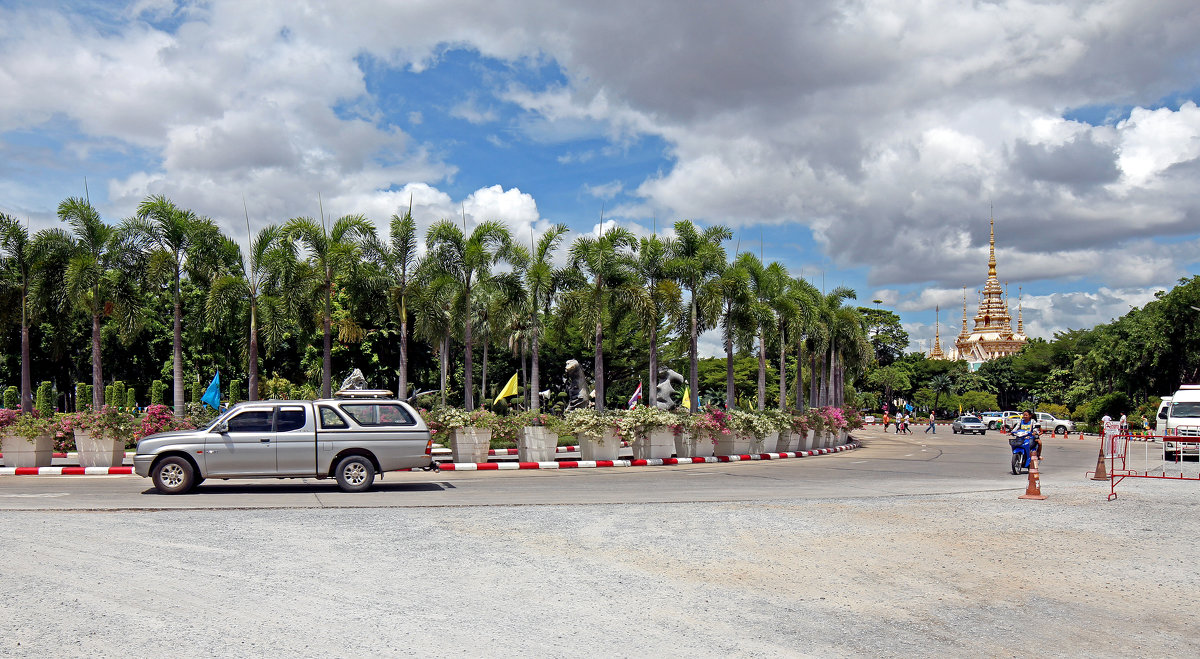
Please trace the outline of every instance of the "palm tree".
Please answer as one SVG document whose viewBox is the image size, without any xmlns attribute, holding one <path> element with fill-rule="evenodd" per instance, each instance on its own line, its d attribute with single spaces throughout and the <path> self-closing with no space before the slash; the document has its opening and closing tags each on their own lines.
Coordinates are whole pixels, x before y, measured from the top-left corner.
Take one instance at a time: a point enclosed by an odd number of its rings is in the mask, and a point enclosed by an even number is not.
<svg viewBox="0 0 1200 659">
<path fill-rule="evenodd" d="M 674 225 L 676 236 L 668 253 L 667 270 L 675 281 L 688 290 L 690 297 L 687 317 L 689 337 L 689 385 L 692 395 L 690 407 L 693 412 L 699 412 L 698 360 L 697 339 L 699 331 L 706 328 L 701 321 L 698 296 L 702 288 L 725 267 L 725 251 L 720 243 L 731 238 L 732 234 L 728 228 L 720 225 L 709 227 L 701 233 L 691 221 L 680 221 Z"/>
<path fill-rule="evenodd" d="M 415 320 L 414 335 L 436 345 L 439 357 L 439 379 L 440 401 L 443 407 L 446 403 L 450 339 L 454 332 L 455 302 L 457 285 L 453 278 L 439 270 L 436 264 L 426 258 L 419 261 L 415 269 L 415 289 L 421 293 L 412 300 Z"/>
<path fill-rule="evenodd" d="M 472 295 L 475 286 L 495 278 L 490 268 L 500 261 L 509 262 L 512 239 L 508 229 L 503 223 L 496 221 L 485 221 L 476 226 L 468 237 L 452 220 L 442 220 L 432 226 L 426 236 L 431 264 L 453 280 L 458 288 L 454 307 L 463 320 L 464 364 L 464 408 L 468 411 L 474 410 L 473 385 L 473 350 L 471 309 Z"/>
<path fill-rule="evenodd" d="M 93 407 L 99 409 L 103 403 L 104 388 L 101 358 L 101 328 L 103 317 L 115 316 L 122 330 L 130 332 L 137 324 L 137 292 L 128 275 L 137 267 L 137 250 L 129 248 L 128 236 L 103 222 L 99 214 L 86 199 L 72 197 L 60 203 L 57 210 L 58 218 L 70 226 L 74 234 L 70 241 L 71 256 L 67 264 L 63 282 L 64 297 L 92 317 L 92 361 Z"/>
<path fill-rule="evenodd" d="M 804 347 L 809 333 L 817 323 L 817 309 L 820 303 L 821 296 L 818 290 L 809 282 L 801 277 L 787 282 L 787 298 L 795 302 L 796 311 L 794 315 L 788 315 L 787 330 L 793 337 L 796 343 L 797 351 L 795 378 L 796 386 L 795 409 L 802 412 L 805 408 L 805 402 L 802 371 L 804 356 Z M 810 371 L 810 376 L 815 380 L 815 371 Z"/>
<path fill-rule="evenodd" d="M 758 347 L 757 409 L 761 411 L 765 409 L 766 401 L 766 333 L 768 329 L 774 329 L 777 306 L 786 298 L 785 291 L 787 276 L 786 270 L 778 262 L 773 262 L 768 266 L 764 266 L 759 259 L 750 254 L 744 254 L 739 257 L 748 275 L 749 291 L 751 298 L 747 310 L 749 322 L 753 324 Z M 783 375 L 781 368 L 780 377 L 782 383 Z"/>
<path fill-rule="evenodd" d="M 619 301 L 630 302 L 642 299 L 644 292 L 636 278 L 636 264 L 634 253 L 638 247 L 638 241 L 628 230 L 619 227 L 603 232 L 599 237 L 581 236 L 572 245 L 570 267 L 586 278 L 587 284 L 570 291 L 565 295 L 561 306 L 563 318 L 577 318 L 585 329 L 594 329 L 594 348 L 595 408 L 597 412 L 604 412 L 605 396 L 603 351 L 603 328 L 613 305 Z"/>
<path fill-rule="evenodd" d="M 211 252 L 217 248 L 219 232 L 211 221 L 197 217 L 192 211 L 179 208 L 163 195 L 152 195 L 143 200 L 137 208 L 137 216 L 128 222 L 128 229 L 148 244 L 148 274 L 151 281 L 169 281 L 173 303 L 173 347 L 174 413 L 177 418 L 182 418 L 185 412 L 184 401 L 182 342 L 181 279 L 186 269 L 196 271 L 213 263 Z M 209 255 L 196 257 L 207 250 Z"/>
<path fill-rule="evenodd" d="M 932 377 L 930 381 L 930 388 L 935 394 L 935 399 L 933 409 L 937 411 L 941 393 L 949 392 L 952 387 L 953 383 L 949 375 L 943 373 Z"/>
<path fill-rule="evenodd" d="M 648 316 L 642 319 L 644 325 L 649 328 L 649 371 L 648 386 L 644 399 L 649 400 L 650 394 L 657 391 L 658 379 L 658 362 L 659 326 L 665 317 L 671 325 L 678 322 L 682 315 L 681 291 L 677 282 L 670 278 L 666 266 L 666 256 L 670 249 L 670 241 L 664 242 L 656 236 L 641 239 L 637 263 L 638 272 L 646 287 Z"/>
<path fill-rule="evenodd" d="M 708 283 L 705 288 L 708 300 L 719 307 L 726 357 L 726 387 L 725 408 L 735 408 L 737 403 L 734 381 L 734 337 L 748 326 L 750 319 L 750 307 L 753 300 L 750 290 L 750 260 L 757 261 L 751 254 L 743 253 L 724 269 L 719 276 Z"/>
<path fill-rule="evenodd" d="M 415 222 L 411 216 L 411 197 L 410 206 L 404 217 L 394 213 L 391 218 L 389 244 L 385 244 L 376 237 L 369 238 L 364 248 L 389 279 L 388 298 L 394 310 L 398 313 L 400 322 L 400 354 L 398 382 L 398 396 L 406 399 L 408 386 L 408 313 L 410 300 L 418 293 L 416 272 L 418 247 Z"/>
<path fill-rule="evenodd" d="M 258 362 L 260 329 L 265 327 L 268 350 L 279 342 L 282 335 L 286 316 L 285 305 L 280 295 L 280 275 L 288 269 L 294 254 L 281 226 L 272 224 L 261 229 L 245 253 L 233 239 L 224 239 L 224 250 L 236 265 L 232 270 L 215 278 L 207 299 L 208 323 L 213 324 L 239 301 L 244 301 L 248 307 L 249 316 L 248 351 L 248 401 L 259 400 L 259 366 Z"/>
<path fill-rule="evenodd" d="M 760 290 L 766 293 L 765 300 L 760 297 L 760 303 L 765 302 L 771 311 L 769 320 L 774 322 L 772 330 L 778 341 L 779 357 L 779 387 L 778 408 L 782 411 L 786 409 L 787 401 L 786 368 L 787 337 L 789 321 L 800 316 L 802 305 L 792 286 L 793 282 L 785 267 L 777 262 L 773 262 L 764 270 L 759 283 Z M 763 356 L 760 362 L 760 384 L 762 388 L 761 405 L 765 406 L 765 340 L 760 345 L 760 352 Z M 760 336 L 763 331 L 760 326 Z M 764 315 L 764 322 L 768 320 Z"/>
<path fill-rule="evenodd" d="M 363 242 L 368 240 L 374 229 L 370 222 L 362 215 L 347 215 L 337 219 L 329 229 L 308 217 L 293 218 L 284 227 L 285 233 L 290 240 L 301 243 L 308 254 L 308 261 L 311 268 L 308 284 L 315 295 L 321 298 L 323 305 L 322 315 L 323 351 L 321 395 L 326 398 L 331 397 L 333 291 L 336 284 L 355 280 L 361 258 Z"/>
<path fill-rule="evenodd" d="M 33 410 L 30 369 L 30 310 L 29 298 L 41 259 L 38 245 L 45 242 L 36 237 L 31 242 L 27 227 L 23 225 L 15 218 L 0 212 L 0 249 L 7 255 L 0 270 L 0 286 L 13 289 L 19 298 L 21 338 L 20 404 L 22 413 L 29 413 Z"/>
<path fill-rule="evenodd" d="M 564 287 L 564 271 L 553 268 L 553 254 L 558 249 L 563 237 L 570 229 L 562 223 L 550 227 L 537 241 L 521 269 L 528 295 L 530 323 L 529 327 L 531 350 L 530 377 L 528 383 L 531 398 L 530 407 L 534 412 L 540 411 L 540 338 L 542 323 L 542 314 L 550 309 L 557 291 Z"/>
</svg>

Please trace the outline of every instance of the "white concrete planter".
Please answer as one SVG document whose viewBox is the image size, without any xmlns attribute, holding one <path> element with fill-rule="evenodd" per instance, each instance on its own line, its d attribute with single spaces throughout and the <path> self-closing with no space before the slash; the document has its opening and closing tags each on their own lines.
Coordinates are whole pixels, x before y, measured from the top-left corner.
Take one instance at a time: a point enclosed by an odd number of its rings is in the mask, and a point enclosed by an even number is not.
<svg viewBox="0 0 1200 659">
<path fill-rule="evenodd" d="M 451 430 L 451 440 L 452 460 L 457 463 L 467 462 L 472 463 L 480 463 L 487 462 L 491 436 L 491 430 L 477 427 L 464 427 Z"/>
<path fill-rule="evenodd" d="M 776 452 L 780 435 L 778 431 L 767 434 L 767 435 L 761 439 L 752 436 L 749 451 L 752 454 L 761 454 L 771 452 Z"/>
<path fill-rule="evenodd" d="M 48 433 L 31 440 L 15 435 L 4 435 L 0 443 L 0 451 L 4 456 L 4 464 L 8 467 L 42 467 L 51 465 L 53 453 L 53 436 Z"/>
<path fill-rule="evenodd" d="M 688 457 L 694 457 L 694 447 L 691 439 L 692 435 L 689 431 L 683 430 L 674 434 L 673 438 L 675 447 L 675 457 L 681 458 Z"/>
<path fill-rule="evenodd" d="M 676 452 L 676 456 L 681 458 L 700 457 L 708 457 L 713 456 L 715 447 L 710 437 L 704 433 L 696 433 L 683 431 L 675 436 Z"/>
<path fill-rule="evenodd" d="M 125 448 L 123 441 L 94 437 L 90 433 L 77 431 L 74 433 L 80 466 L 85 467 L 101 467 L 120 466 L 124 459 Z"/>
<path fill-rule="evenodd" d="M 654 429 L 642 436 L 636 438 L 632 444 L 633 455 L 634 459 L 653 459 L 670 458 L 675 448 L 675 435 L 670 429 Z"/>
<path fill-rule="evenodd" d="M 849 439 L 849 432 L 843 429 L 838 431 L 838 446 L 848 443 Z"/>
<path fill-rule="evenodd" d="M 605 429 L 602 437 L 577 433 L 576 437 L 580 448 L 581 458 L 584 461 L 609 460 L 617 460 L 619 456 L 620 442 L 614 429 Z"/>
<path fill-rule="evenodd" d="M 779 432 L 775 447 L 773 452 L 781 453 L 788 452 L 796 452 L 799 441 L 799 435 L 791 430 L 783 430 Z"/>
<path fill-rule="evenodd" d="M 536 427 L 528 426 L 518 429 L 518 456 L 520 462 L 550 462 L 555 460 L 558 437 L 557 433 L 553 432 L 548 428 L 542 426 Z"/>
<path fill-rule="evenodd" d="M 722 433 L 717 436 L 717 440 L 715 448 L 715 454 L 725 456 L 749 454 L 752 436 L 740 436 L 734 433 Z"/>
</svg>

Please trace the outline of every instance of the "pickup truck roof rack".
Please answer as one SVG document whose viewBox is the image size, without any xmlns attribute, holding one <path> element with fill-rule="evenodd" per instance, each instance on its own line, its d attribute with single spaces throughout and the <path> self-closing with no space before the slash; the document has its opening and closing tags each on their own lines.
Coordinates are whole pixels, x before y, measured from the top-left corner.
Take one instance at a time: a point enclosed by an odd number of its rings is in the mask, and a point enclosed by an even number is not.
<svg viewBox="0 0 1200 659">
<path fill-rule="evenodd" d="M 344 389 L 336 392 L 333 395 L 335 399 L 385 399 L 394 398 L 394 392 L 384 389 Z"/>
</svg>

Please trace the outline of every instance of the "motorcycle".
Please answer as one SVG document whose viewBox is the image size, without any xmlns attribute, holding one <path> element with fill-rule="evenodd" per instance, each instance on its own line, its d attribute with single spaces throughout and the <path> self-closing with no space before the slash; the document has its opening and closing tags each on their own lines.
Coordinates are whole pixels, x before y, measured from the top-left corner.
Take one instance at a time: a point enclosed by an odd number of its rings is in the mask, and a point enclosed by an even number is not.
<svg viewBox="0 0 1200 659">
<path fill-rule="evenodd" d="M 1015 431 L 1009 436 L 1009 441 L 1012 452 L 1011 470 L 1013 475 L 1020 475 L 1023 469 L 1029 469 L 1030 462 L 1036 437 L 1034 433 L 1030 431 Z"/>
</svg>

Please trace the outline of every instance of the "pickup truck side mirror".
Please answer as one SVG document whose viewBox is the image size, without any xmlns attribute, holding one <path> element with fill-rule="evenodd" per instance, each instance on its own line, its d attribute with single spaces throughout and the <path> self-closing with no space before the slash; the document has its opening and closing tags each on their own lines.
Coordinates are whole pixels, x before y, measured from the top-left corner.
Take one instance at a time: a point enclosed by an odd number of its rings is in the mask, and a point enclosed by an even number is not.
<svg viewBox="0 0 1200 659">
<path fill-rule="evenodd" d="M 1157 416 L 1160 419 L 1167 419 L 1168 417 L 1166 409 L 1160 410 Z"/>
<path fill-rule="evenodd" d="M 220 434 L 224 434 L 228 433 L 228 423 L 223 421 L 216 424 L 213 428 L 213 432 Z"/>
</svg>

